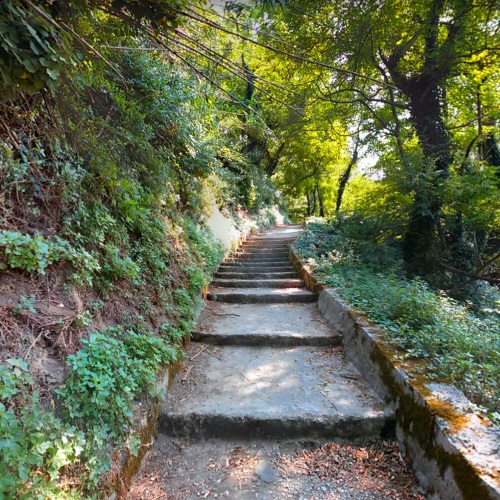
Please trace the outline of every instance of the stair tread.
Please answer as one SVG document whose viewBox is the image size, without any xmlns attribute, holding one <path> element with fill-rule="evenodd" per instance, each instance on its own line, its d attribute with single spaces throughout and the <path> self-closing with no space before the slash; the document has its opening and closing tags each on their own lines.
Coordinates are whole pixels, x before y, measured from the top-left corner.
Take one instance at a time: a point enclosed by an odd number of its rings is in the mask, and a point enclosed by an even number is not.
<svg viewBox="0 0 500 500">
<path fill-rule="evenodd" d="M 295 436 L 319 433 L 329 435 L 339 431 L 346 432 L 379 433 L 386 420 L 391 418 L 392 414 L 341 352 L 333 353 L 317 347 L 274 348 L 268 347 L 222 347 L 212 346 L 209 354 L 197 356 L 196 361 L 191 369 L 189 378 L 193 383 L 189 390 L 189 397 L 185 397 L 186 387 L 182 384 L 175 385 L 169 393 L 159 418 L 170 425 L 169 432 L 205 431 L 217 434 L 218 425 L 227 432 L 244 433 L 251 429 L 257 432 L 287 435 L 289 431 Z M 191 352 L 193 356 L 204 347 L 194 346 Z"/>
</svg>

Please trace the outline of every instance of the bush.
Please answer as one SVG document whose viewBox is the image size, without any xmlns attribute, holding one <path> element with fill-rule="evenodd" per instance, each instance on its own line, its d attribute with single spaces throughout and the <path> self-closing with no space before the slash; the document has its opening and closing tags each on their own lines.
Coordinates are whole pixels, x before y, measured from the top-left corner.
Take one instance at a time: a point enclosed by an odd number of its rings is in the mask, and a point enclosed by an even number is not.
<svg viewBox="0 0 500 500">
<path fill-rule="evenodd" d="M 6 267 L 15 268 L 27 271 L 37 271 L 45 275 L 45 269 L 51 264 L 63 260 L 71 262 L 75 267 L 88 272 L 98 269 L 97 263 L 88 252 L 82 249 L 76 249 L 71 246 L 69 242 L 57 236 L 50 239 L 45 238 L 41 236 L 34 236 L 13 231 L 2 231 L 0 234 L 0 248 L 3 252 L 3 262 L 0 260 L 0 269 L 5 269 Z"/>
<path fill-rule="evenodd" d="M 155 384 L 160 365 L 177 361 L 181 355 L 178 346 L 167 345 L 164 341 L 150 332 L 138 333 L 118 327 L 110 327 L 106 331 L 91 334 L 88 339 L 82 340 L 83 346 L 77 353 L 68 357 L 70 372 L 65 384 L 56 391 L 61 400 L 64 418 L 74 424 L 87 435 L 87 443 L 83 453 L 90 471 L 89 481 L 91 485 L 97 481 L 102 472 L 109 469 L 109 459 L 106 455 L 106 447 L 111 444 L 119 444 L 124 441 L 133 415 L 133 399 L 143 392 L 152 397 L 157 396 Z"/>
<path fill-rule="evenodd" d="M 16 359 L 7 360 L 10 368 L 0 365 L 0 498 L 51 498 L 56 495 L 61 498 L 63 494 L 57 483 L 63 467 L 78 461 L 85 445 L 84 434 L 71 425 L 63 422 L 41 406 L 38 391 L 31 392 L 32 381 L 26 362 Z"/>
</svg>

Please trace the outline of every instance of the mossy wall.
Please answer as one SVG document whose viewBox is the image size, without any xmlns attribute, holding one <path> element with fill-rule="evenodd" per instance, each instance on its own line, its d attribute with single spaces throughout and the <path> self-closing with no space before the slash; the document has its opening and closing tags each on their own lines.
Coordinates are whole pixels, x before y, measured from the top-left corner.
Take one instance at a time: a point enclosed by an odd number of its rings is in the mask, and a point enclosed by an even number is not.
<svg viewBox="0 0 500 500">
<path fill-rule="evenodd" d="M 433 493 L 444 499 L 500 499 L 500 429 L 476 411 L 460 391 L 445 383 L 436 383 L 425 376 L 425 362 L 402 360 L 402 350 L 389 343 L 381 329 L 368 321 L 364 315 L 347 304 L 332 290 L 322 286 L 307 266 L 302 263 L 292 247 L 291 256 L 295 267 L 311 291 L 320 292 L 318 307 L 328 323 L 343 335 L 343 344 L 348 355 L 372 387 L 386 403 L 395 409 L 398 439 L 409 457 L 422 485 L 429 494 Z"/>
</svg>

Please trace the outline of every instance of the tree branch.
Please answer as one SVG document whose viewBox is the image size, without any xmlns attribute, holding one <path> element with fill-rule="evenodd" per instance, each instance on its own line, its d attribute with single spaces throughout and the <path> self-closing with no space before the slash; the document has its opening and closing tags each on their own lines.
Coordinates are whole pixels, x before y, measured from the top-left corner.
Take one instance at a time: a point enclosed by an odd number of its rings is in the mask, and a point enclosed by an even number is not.
<svg viewBox="0 0 500 500">
<path fill-rule="evenodd" d="M 187 8 L 188 12 L 181 10 L 172 7 L 172 10 L 177 13 L 188 18 L 237 37 L 253 44 L 267 49 L 271 51 L 299 61 L 311 64 L 337 72 L 354 76 L 368 80 L 378 84 L 386 86 L 386 83 L 371 77 L 362 74 L 358 72 L 349 70 L 304 57 L 288 52 L 286 52 L 277 48 L 228 29 L 219 24 L 199 15 L 200 14 L 188 7 Z"/>
<path fill-rule="evenodd" d="M 480 274 L 492 266 L 494 262 L 500 258 L 500 253 L 497 253 L 473 273 L 460 270 L 444 263 L 439 262 L 438 265 L 443 268 L 454 273 L 465 276 L 470 277 L 471 279 L 452 289 L 448 292 L 460 290 L 462 288 L 473 281 L 482 280 L 486 281 L 493 284 L 500 284 L 500 279 L 484 276 Z"/>
</svg>

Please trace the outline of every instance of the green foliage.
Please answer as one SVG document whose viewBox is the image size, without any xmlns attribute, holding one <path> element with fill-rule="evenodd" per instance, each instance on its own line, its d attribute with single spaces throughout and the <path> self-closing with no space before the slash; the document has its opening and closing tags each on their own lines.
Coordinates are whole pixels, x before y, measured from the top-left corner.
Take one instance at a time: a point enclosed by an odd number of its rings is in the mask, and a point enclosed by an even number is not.
<svg viewBox="0 0 500 500">
<path fill-rule="evenodd" d="M 484 309 L 475 313 L 470 310 L 470 304 L 461 304 L 441 293 L 436 293 L 421 279 L 407 279 L 402 270 L 402 262 L 396 258 L 395 249 L 387 242 L 378 243 L 366 241 L 359 221 L 352 223 L 345 221 L 328 224 L 311 224 L 296 244 L 303 259 L 307 259 L 324 283 L 334 288 L 352 304 L 364 310 L 370 319 L 380 325 L 391 339 L 406 350 L 407 356 L 427 359 L 431 375 L 443 378 L 459 387 L 474 403 L 487 409 L 491 417 L 498 420 L 500 395 L 500 295 L 496 292 L 497 309 Z M 353 243 L 356 232 L 361 232 L 358 242 L 362 247 Z"/>
<path fill-rule="evenodd" d="M 262 120 L 249 117 L 245 137 L 241 138 L 242 117 L 238 114 L 228 129 L 212 112 L 234 110 L 184 69 L 165 59 L 165 53 L 139 32 L 124 25 L 124 18 L 150 19 L 167 15 L 170 7 L 184 2 L 154 2 L 144 10 L 137 2 L 85 2 L 78 0 L 67 6 L 59 2 L 32 2 L 46 11 L 47 17 L 9 1 L 0 7 L 0 66 L 4 87 L 12 91 L 0 104 L 7 124 L 0 154 L 2 206 L 9 229 L 25 219 L 19 230 L 0 232 L 0 267 L 46 274 L 52 264 L 67 262 L 74 268 L 71 284 L 75 289 L 85 284 L 102 303 L 111 296 L 125 305 L 122 318 L 118 312 L 114 319 L 123 325 L 93 334 L 82 342 L 82 348 L 69 357 L 70 374 L 58 393 L 58 409 L 62 420 L 51 418 L 69 436 L 70 429 L 78 429 L 72 438 L 83 450 L 69 459 L 68 465 L 75 464 L 86 488 L 93 488 L 110 465 L 111 449 L 125 445 L 136 454 L 138 440 L 129 434 L 134 400 L 143 394 L 156 397 L 155 382 L 160 366 L 180 359 L 183 339 L 190 333 L 201 304 L 201 293 L 224 256 L 224 247 L 201 222 L 212 207 L 203 194 L 210 190 L 217 203 L 256 211 L 259 225 L 274 222 L 276 213 L 263 208 L 277 197 L 273 187 L 257 162 L 261 155 L 258 150 L 242 152 L 251 136 L 265 142 L 269 130 Z M 95 310 L 90 307 L 77 315 L 70 328 L 91 327 Z M 79 39 L 99 48 L 99 56 L 90 49 L 81 58 L 72 45 Z M 34 297 L 21 297 L 16 313 L 33 312 Z M 40 403 L 22 399 L 17 417 L 31 412 Z M 75 30 L 71 38 L 51 24 L 50 18 Z M 120 19 L 93 9 L 97 3 L 122 15 Z M 60 442 L 43 416 L 39 418 L 58 447 Z M 159 316 L 163 323 L 156 336 L 149 330 Z M 131 47 L 131 51 L 112 50 L 109 46 Z M 41 227 L 44 235 L 25 233 Z M 43 92 L 28 95 L 21 87 L 32 92 L 43 87 Z M 28 489 L 29 479 L 15 487 Z M 50 479 L 49 468 L 39 476 Z"/>
<path fill-rule="evenodd" d="M 45 274 L 45 269 L 51 264 L 58 261 L 65 260 L 71 263 L 77 268 L 81 269 L 87 272 L 97 269 L 97 265 L 95 261 L 89 253 L 82 249 L 77 250 L 67 241 L 57 236 L 50 239 L 45 238 L 41 236 L 33 236 L 14 231 L 2 231 L 0 234 L 0 250 L 3 252 L 0 255 L 0 269 L 5 269 L 6 267 L 15 268 L 27 271 L 37 271 L 42 274 Z"/>
<path fill-rule="evenodd" d="M 101 428 L 111 438 L 121 437 L 128 425 L 132 414 L 131 401 L 140 391 L 144 391 L 151 396 L 155 395 L 154 387 L 157 370 L 161 364 L 167 364 L 178 359 L 179 355 L 176 349 L 169 346 L 151 333 L 141 335 L 132 331 L 125 331 L 118 327 L 111 327 L 105 332 L 91 334 L 89 338 L 81 340 L 85 347 L 67 359 L 71 369 L 66 384 L 57 392 L 64 402 L 64 412 L 84 429 Z"/>
<path fill-rule="evenodd" d="M 20 2 L 6 0 L 0 4 L 0 74 L 2 78 L 2 88 L 8 88 L 16 85 L 20 85 L 30 91 L 48 87 L 52 89 L 56 89 L 63 68 L 71 62 L 71 58 L 66 51 L 61 49 L 68 40 L 66 35 L 60 32 L 46 19 L 39 15 L 32 9 L 26 7 Z"/>
<path fill-rule="evenodd" d="M 191 268 L 188 272 L 192 286 L 196 291 L 200 291 L 202 287 L 208 284 L 213 274 L 223 259 L 224 255 L 224 248 L 222 243 L 215 238 L 212 232 L 208 229 L 203 228 L 186 218 L 184 224 L 188 244 L 195 259 L 200 264 L 199 268 L 204 275 L 200 276 L 195 269 Z"/>
<path fill-rule="evenodd" d="M 16 314 L 22 314 L 23 312 L 27 312 L 33 314 L 35 314 L 37 311 L 34 305 L 36 299 L 35 295 L 28 297 L 21 295 L 19 303 L 11 311 Z"/>
<path fill-rule="evenodd" d="M 84 436 L 75 427 L 65 423 L 43 408 L 39 400 L 38 391 L 31 392 L 32 381 L 26 362 L 16 359 L 7 360 L 8 367 L 0 364 L 0 498 L 44 499 L 55 496 L 59 498 L 66 497 L 58 485 L 61 469 L 67 465 L 77 462 L 85 444 Z"/>
<path fill-rule="evenodd" d="M 82 340 L 83 346 L 77 353 L 68 357 L 70 372 L 64 385 L 56 391 L 61 400 L 63 416 L 84 432 L 87 437 L 87 443 L 83 455 L 90 470 L 89 484 L 95 483 L 103 472 L 109 469 L 109 459 L 106 455 L 106 448 L 110 443 L 119 444 L 124 441 L 133 415 L 132 400 L 143 393 L 153 397 L 158 395 L 155 386 L 159 366 L 177 361 L 182 355 L 179 348 L 167 344 L 151 332 L 137 332 L 119 327 L 110 327 L 105 332 L 93 333 L 86 339 Z"/>
</svg>

